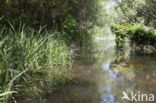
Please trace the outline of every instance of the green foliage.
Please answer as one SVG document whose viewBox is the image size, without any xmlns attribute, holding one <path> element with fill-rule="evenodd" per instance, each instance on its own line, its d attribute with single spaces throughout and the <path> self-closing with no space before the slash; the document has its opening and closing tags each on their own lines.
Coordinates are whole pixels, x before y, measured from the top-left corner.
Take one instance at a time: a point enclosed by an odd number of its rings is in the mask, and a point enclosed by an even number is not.
<svg viewBox="0 0 156 103">
<path fill-rule="evenodd" d="M 104 4 L 103 2 L 106 0 L 56 0 L 5 0 L 1 0 L 0 7 L 0 17 L 4 16 L 4 17 L 0 22 L 0 28 L 4 26 L 2 25 L 7 25 L 8 27 L 8 21 L 10 21 L 14 24 L 15 28 L 19 26 L 20 22 L 21 22 L 31 27 L 39 29 L 42 27 L 46 25 L 46 28 L 56 30 L 60 32 L 67 40 L 68 44 L 69 44 L 74 41 L 78 42 L 78 44 L 83 44 L 83 39 L 87 40 L 90 35 L 86 34 L 89 32 L 80 32 L 83 31 L 91 31 L 94 24 L 95 25 L 103 25 L 104 21 L 98 19 L 102 17 L 103 13 L 102 12 Z M 83 37 L 88 37 L 86 38 Z"/>
<path fill-rule="evenodd" d="M 122 28 L 125 26 L 121 25 L 116 25 L 118 26 L 112 26 L 111 29 L 115 34 L 116 35 L 116 39 L 114 40 L 116 40 L 116 44 L 118 48 L 123 47 L 125 43 L 125 39 L 128 35 L 127 34 L 127 28 Z"/>
<path fill-rule="evenodd" d="M 122 47 L 123 46 L 125 42 L 125 38 L 127 37 L 130 38 L 131 42 L 132 43 L 138 45 L 136 46 L 149 45 L 156 47 L 156 32 L 155 34 L 154 30 L 150 29 L 147 29 L 143 27 L 139 26 L 130 26 L 118 25 L 114 25 L 116 26 L 112 26 L 111 30 L 112 28 L 112 30 L 116 35 L 116 42 L 118 47 Z"/>
<path fill-rule="evenodd" d="M 16 31 L 12 25 L 12 28 L 7 28 L 5 27 L 1 30 L 0 35 L 0 96 L 0 101 L 4 102 L 6 101 L 7 103 L 8 98 L 15 96 L 13 95 L 19 96 L 24 95 L 29 96 L 33 96 L 48 88 L 52 88 L 60 86 L 66 82 L 67 75 L 70 67 L 72 58 L 72 54 L 69 48 L 63 40 L 59 37 L 60 34 L 54 32 L 48 32 L 48 31 L 44 33 L 35 32 L 35 30 L 24 26 L 18 27 L 20 28 Z M 13 93 L 17 93 L 21 95 L 17 95 Z M 58 36 L 58 37 L 56 37 L 56 33 Z"/>
<path fill-rule="evenodd" d="M 122 47 L 124 46 L 126 42 L 126 38 L 129 38 L 130 40 L 130 44 L 136 44 L 134 45 L 143 49 L 145 46 L 145 48 L 152 47 L 150 48 L 156 47 L 155 41 L 156 43 L 156 38 L 155 34 L 156 34 L 155 30 L 156 16 L 156 10 L 155 6 L 156 2 L 155 0 L 113 0 L 114 4 L 111 9 L 111 14 L 108 15 L 111 15 L 114 19 L 114 24 L 119 24 L 111 27 L 113 32 L 115 32 L 116 36 L 116 41 L 117 47 Z"/>
<path fill-rule="evenodd" d="M 118 18 L 118 20 L 116 20 L 116 23 L 125 24 L 130 24 L 141 23 L 147 26 L 153 27 L 156 28 L 155 23 L 156 25 L 156 1 L 154 0 L 123 0 L 119 1 L 115 3 L 117 4 L 114 10 L 115 11 L 117 12 L 115 14 L 118 16 L 114 19 Z"/>
<path fill-rule="evenodd" d="M 103 26 L 104 22 L 103 17 L 104 12 L 102 12 L 105 4 L 104 3 L 105 0 L 1 0 L 0 3 L 0 100 L 8 100 L 9 97 L 13 97 L 18 94 L 26 96 L 41 93 L 42 89 L 60 86 L 62 84 L 66 81 L 65 77 L 67 72 L 72 59 L 72 54 L 69 47 L 72 43 L 79 45 L 80 46 L 83 44 L 88 43 L 92 38 L 92 30 L 94 25 Z M 25 24 L 28 26 L 21 26 L 21 24 Z"/>
</svg>

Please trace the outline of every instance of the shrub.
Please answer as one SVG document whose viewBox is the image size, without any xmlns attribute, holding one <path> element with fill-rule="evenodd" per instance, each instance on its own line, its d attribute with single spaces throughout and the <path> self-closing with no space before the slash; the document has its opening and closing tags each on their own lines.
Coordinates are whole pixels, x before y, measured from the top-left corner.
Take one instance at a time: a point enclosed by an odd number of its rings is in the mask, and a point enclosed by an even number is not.
<svg viewBox="0 0 156 103">
<path fill-rule="evenodd" d="M 116 37 L 117 48 L 118 47 L 122 47 L 124 45 L 125 41 L 125 37 L 127 37 L 131 40 L 131 44 L 136 44 L 137 46 L 141 46 L 150 45 L 154 47 L 156 47 L 156 32 L 155 34 L 154 30 L 150 29 L 146 30 L 144 27 L 140 26 L 130 26 L 118 25 L 114 25 L 116 26 L 112 26 L 111 28 L 114 33 L 115 33 Z"/>
</svg>

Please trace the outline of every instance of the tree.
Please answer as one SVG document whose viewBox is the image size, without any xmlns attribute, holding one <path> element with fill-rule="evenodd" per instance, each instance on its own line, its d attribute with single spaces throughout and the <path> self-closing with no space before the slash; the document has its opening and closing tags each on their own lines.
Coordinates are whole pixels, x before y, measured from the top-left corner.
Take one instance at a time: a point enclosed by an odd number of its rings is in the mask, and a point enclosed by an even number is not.
<svg viewBox="0 0 156 103">
<path fill-rule="evenodd" d="M 123 0 L 121 1 L 115 0 L 117 5 L 115 6 L 115 10 L 117 13 L 118 17 L 120 17 L 120 20 L 118 20 L 122 23 L 127 23 L 132 24 L 139 23 L 143 22 L 142 23 L 147 26 L 151 26 L 156 28 L 155 23 L 156 25 L 156 0 Z"/>
</svg>

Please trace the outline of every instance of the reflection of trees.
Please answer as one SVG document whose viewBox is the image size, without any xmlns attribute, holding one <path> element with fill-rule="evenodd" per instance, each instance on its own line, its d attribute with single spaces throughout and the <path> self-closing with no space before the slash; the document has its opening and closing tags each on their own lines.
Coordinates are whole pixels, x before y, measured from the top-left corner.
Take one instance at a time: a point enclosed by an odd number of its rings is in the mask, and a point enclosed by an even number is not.
<svg viewBox="0 0 156 103">
<path fill-rule="evenodd" d="M 84 64 L 91 64 L 98 65 L 98 64 L 100 65 L 107 62 L 112 62 L 110 61 L 114 60 L 115 49 L 113 48 L 115 48 L 115 44 L 114 40 L 109 40 L 105 39 L 107 40 L 102 40 L 97 42 L 91 43 L 93 44 L 89 47 L 87 47 L 83 48 L 82 52 L 82 56 L 79 58 L 84 62 L 86 63 Z"/>
<path fill-rule="evenodd" d="M 125 85 L 124 83 L 125 88 L 122 90 L 125 90 L 129 95 L 133 90 L 133 92 L 138 93 L 139 90 L 142 93 L 151 94 L 155 94 L 156 96 L 156 89 L 155 91 L 156 81 L 156 74 L 155 76 L 156 72 L 155 70 L 156 64 L 154 63 L 156 60 L 152 58 L 154 57 L 150 57 L 146 55 L 147 56 L 139 55 L 139 56 L 135 54 L 136 55 L 132 55 L 128 57 L 128 59 L 123 57 L 124 52 L 123 50 L 121 54 L 120 51 L 117 55 L 121 56 L 121 57 L 117 62 L 117 60 L 114 62 L 113 63 L 121 66 L 122 67 L 123 67 L 122 69 L 126 69 L 127 68 L 132 65 L 133 65 L 134 68 L 139 69 L 138 71 L 133 70 L 125 71 L 120 72 L 120 78 L 121 76 L 124 80 Z M 123 88 L 123 84 L 122 86 L 120 82 L 120 86 L 117 88 Z M 122 64 L 125 64 L 126 62 L 126 68 L 124 67 L 123 66 Z"/>
<path fill-rule="evenodd" d="M 86 67 L 82 69 L 87 69 L 89 69 L 85 71 L 92 70 L 90 76 L 87 75 L 87 73 L 84 73 L 85 77 L 92 81 L 95 85 L 94 85 L 97 90 L 95 93 L 99 95 L 100 93 L 100 98 L 101 98 L 99 103 L 104 103 L 108 100 L 110 99 L 110 103 L 121 103 L 123 102 L 121 99 L 122 95 L 122 91 L 124 91 L 129 94 L 133 91 L 137 93 L 139 91 L 143 93 L 146 92 L 156 93 L 155 87 L 156 83 L 156 75 L 155 77 L 156 72 L 153 72 L 154 69 L 150 70 L 152 71 L 145 70 L 147 71 L 133 71 L 135 70 L 127 71 L 120 71 L 116 72 L 114 68 L 114 64 L 118 65 L 124 69 L 128 68 L 132 65 L 136 68 L 152 68 L 150 67 L 155 68 L 156 67 L 155 60 L 152 61 L 152 65 L 151 63 L 150 65 L 151 59 L 147 60 L 143 58 L 139 57 L 135 55 L 130 55 L 130 49 L 119 50 L 115 50 L 115 44 L 113 40 L 102 40 L 97 42 L 92 45 L 92 48 L 87 48 L 85 52 L 84 50 L 83 53 L 84 58 L 82 62 L 84 63 Z M 105 64 L 107 69 L 102 68 Z M 124 101 L 124 102 L 125 103 L 129 103 L 128 101 Z M 143 62 L 141 61 L 146 61 L 147 62 Z M 84 71 L 85 70 L 83 70 L 80 72 Z M 146 78 L 151 78 L 149 79 Z"/>
<path fill-rule="evenodd" d="M 100 41 L 95 44 L 96 52 L 96 54 L 95 52 L 93 56 L 96 58 L 98 58 L 97 63 L 100 64 L 109 63 L 114 60 L 115 51 L 114 47 L 115 49 L 115 44 L 113 40 L 102 40 L 104 41 Z"/>
<path fill-rule="evenodd" d="M 117 49 L 116 52 L 116 54 L 115 57 L 116 55 L 114 63 L 118 63 L 127 61 L 128 59 L 129 61 L 130 55 L 130 49 L 128 48 L 126 49 L 121 50 Z"/>
<path fill-rule="evenodd" d="M 156 60 L 151 57 L 145 56 L 139 56 L 139 59 L 133 59 L 133 62 L 131 62 L 136 64 L 134 65 L 138 67 L 136 68 L 141 68 L 141 71 L 135 72 L 133 72 L 135 76 L 135 78 L 133 80 L 135 83 L 134 89 L 137 91 L 139 91 L 143 93 L 146 93 L 151 94 L 151 93 L 156 95 L 156 88 L 155 90 L 156 82 L 156 63 L 155 65 Z"/>
</svg>

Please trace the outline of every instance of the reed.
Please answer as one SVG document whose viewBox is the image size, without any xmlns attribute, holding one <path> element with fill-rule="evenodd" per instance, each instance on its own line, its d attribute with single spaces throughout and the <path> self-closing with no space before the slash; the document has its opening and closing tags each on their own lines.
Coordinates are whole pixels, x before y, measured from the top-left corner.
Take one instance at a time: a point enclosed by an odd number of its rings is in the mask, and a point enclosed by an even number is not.
<svg viewBox="0 0 156 103">
<path fill-rule="evenodd" d="M 4 103 L 13 98 L 16 99 L 16 97 L 21 96 L 32 96 L 37 95 L 49 88 L 56 88 L 64 84 L 67 80 L 69 73 L 71 64 L 72 64 L 72 58 L 73 58 L 71 50 L 61 38 L 59 33 L 57 32 L 48 31 L 44 30 L 36 31 L 23 25 L 22 24 L 19 28 L 15 30 L 15 29 L 10 23 L 10 27 L 3 27 L 0 31 L 0 102 Z"/>
</svg>

